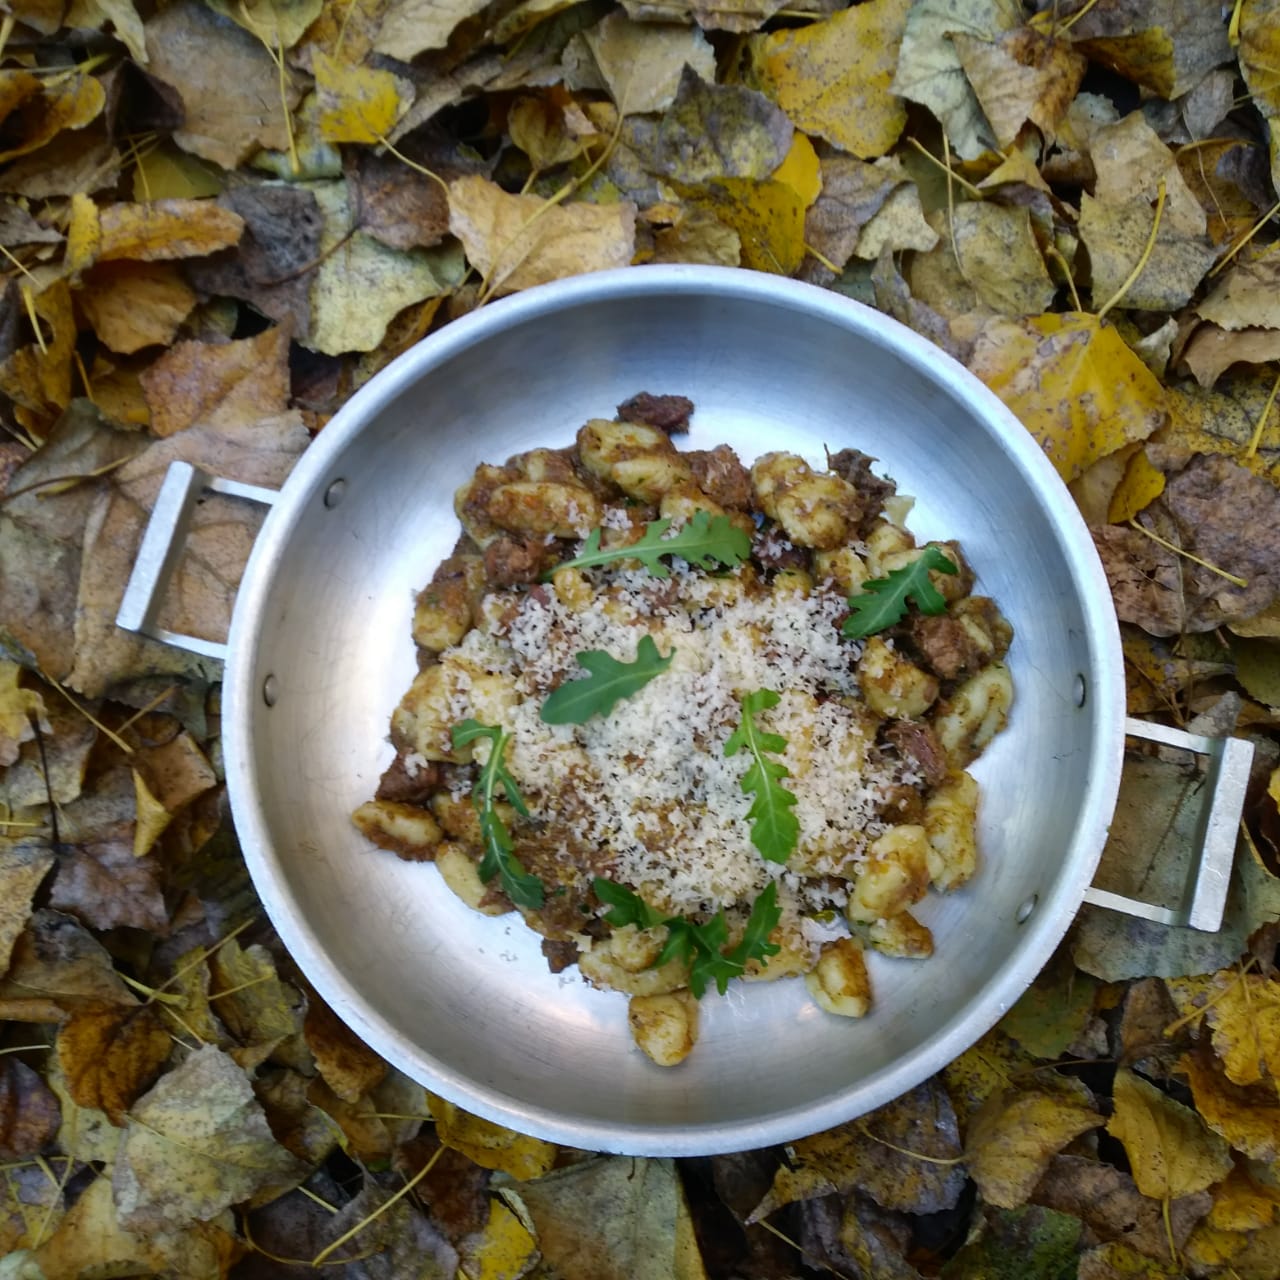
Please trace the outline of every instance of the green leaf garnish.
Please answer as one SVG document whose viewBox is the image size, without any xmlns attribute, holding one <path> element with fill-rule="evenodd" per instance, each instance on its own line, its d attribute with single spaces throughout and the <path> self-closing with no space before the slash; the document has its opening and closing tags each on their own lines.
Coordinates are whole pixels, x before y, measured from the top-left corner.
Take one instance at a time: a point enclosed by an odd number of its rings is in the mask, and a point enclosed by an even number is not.
<svg viewBox="0 0 1280 1280">
<path fill-rule="evenodd" d="M 735 566 L 748 558 L 751 546 L 750 538 L 724 514 L 712 516 L 704 510 L 698 510 L 686 524 L 670 538 L 662 537 L 672 523 L 669 518 L 648 522 L 643 536 L 638 542 L 625 546 L 601 548 L 602 529 L 591 530 L 582 554 L 557 566 L 546 577 L 563 568 L 587 568 L 624 559 L 639 559 L 655 577 L 667 578 L 670 570 L 660 557 L 676 554 L 693 565 L 706 569 Z"/>
<path fill-rule="evenodd" d="M 576 655 L 577 662 L 591 674 L 586 678 L 567 681 L 551 693 L 543 703 L 539 717 L 547 724 L 582 724 L 595 715 L 607 716 L 619 700 L 631 696 L 670 665 L 676 651 L 662 658 L 652 636 L 645 633 L 638 642 L 636 661 L 629 663 L 620 662 L 601 650 L 582 651 Z"/>
<path fill-rule="evenodd" d="M 510 736 L 501 726 L 486 726 L 471 717 L 451 729 L 451 743 L 457 749 L 481 737 L 488 738 L 492 744 L 488 759 L 482 767 L 472 794 L 478 812 L 484 853 L 478 869 L 481 879 L 487 883 L 498 875 L 503 892 L 515 905 L 527 908 L 540 908 L 544 901 L 544 886 L 539 878 L 526 872 L 514 853 L 514 840 L 494 804 L 499 788 L 520 816 L 529 817 L 528 810 L 516 782 L 505 766 L 504 755 Z"/>
<path fill-rule="evenodd" d="M 935 615 L 945 612 L 946 600 L 928 578 L 930 570 L 951 574 L 958 572 L 957 566 L 936 547 L 928 546 L 921 557 L 901 569 L 890 571 L 887 578 L 870 580 L 863 583 L 863 593 L 849 598 L 850 613 L 842 625 L 841 633 L 845 638 L 858 639 L 884 630 L 902 620 L 910 599 L 924 614 Z"/>
<path fill-rule="evenodd" d="M 650 967 L 658 967 L 677 957 L 689 966 L 689 988 L 698 1000 L 704 995 L 709 982 L 714 981 L 720 994 L 725 994 L 729 980 L 744 972 L 748 962 L 756 958 L 767 965 L 767 957 L 777 953 L 780 947 L 767 940 L 781 918 L 781 910 L 777 905 L 777 885 L 772 882 L 754 901 L 741 941 L 729 951 L 723 950 L 729 929 L 722 909 L 706 924 L 700 925 L 682 916 L 662 917 L 637 894 L 622 885 L 597 877 L 592 883 L 597 896 L 612 909 L 603 918 L 616 927 L 633 924 L 642 929 L 663 925 L 668 929 L 668 939 L 660 954 Z"/>
<path fill-rule="evenodd" d="M 780 703 L 780 696 L 771 690 L 759 689 L 742 698 L 742 715 L 739 725 L 725 744 L 724 755 L 729 758 L 745 747 L 753 761 L 740 782 L 742 791 L 756 796 L 747 816 L 752 825 L 751 842 L 766 860 L 784 863 L 797 844 L 800 824 L 790 808 L 798 803 L 795 795 L 781 785 L 781 779 L 789 776 L 789 770 L 780 762 L 767 758 L 766 752 L 777 754 L 784 752 L 787 744 L 783 735 L 765 732 L 756 724 L 755 715 Z"/>
</svg>

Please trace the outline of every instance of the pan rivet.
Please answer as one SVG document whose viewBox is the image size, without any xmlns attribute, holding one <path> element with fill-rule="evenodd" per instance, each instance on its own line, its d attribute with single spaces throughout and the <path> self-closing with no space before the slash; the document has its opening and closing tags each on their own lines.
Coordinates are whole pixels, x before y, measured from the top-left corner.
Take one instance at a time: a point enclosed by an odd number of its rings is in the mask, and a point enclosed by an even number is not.
<svg viewBox="0 0 1280 1280">
<path fill-rule="evenodd" d="M 1038 903 L 1038 894 L 1031 894 L 1018 908 L 1015 915 L 1015 919 L 1018 924 L 1024 924 L 1032 915 Z"/>
<path fill-rule="evenodd" d="M 1073 691 L 1074 702 L 1077 707 L 1084 707 L 1087 696 L 1087 687 L 1085 677 L 1081 672 L 1076 674 Z"/>
<path fill-rule="evenodd" d="M 264 702 L 269 708 L 276 704 L 278 697 L 278 683 L 277 679 L 273 674 L 269 674 L 263 681 L 262 690 L 262 694 Z"/>
<path fill-rule="evenodd" d="M 324 506 L 329 509 L 337 507 L 344 496 L 346 485 L 345 479 L 340 478 L 333 481 L 326 489 L 323 500 Z"/>
</svg>

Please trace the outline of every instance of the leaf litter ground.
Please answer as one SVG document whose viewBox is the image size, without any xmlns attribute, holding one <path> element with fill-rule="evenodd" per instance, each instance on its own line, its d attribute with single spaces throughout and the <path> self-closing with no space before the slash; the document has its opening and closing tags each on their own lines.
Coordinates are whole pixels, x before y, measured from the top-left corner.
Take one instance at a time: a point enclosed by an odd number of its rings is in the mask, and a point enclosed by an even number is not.
<svg viewBox="0 0 1280 1280">
<path fill-rule="evenodd" d="M 797 0 L 497 0 L 13 1 L 0 20 L 0 1014 L 0 1271 L 9 1276 L 353 1276 L 589 1280 L 617 1277 L 1194 1277 L 1272 1280 L 1280 1241 L 1280 544 L 1280 308 L 1280 4 L 1275 0 Z M 793 275 L 879 307 L 966 363 L 1009 404 L 1063 475 L 1094 535 L 1122 623 L 1130 713 L 1255 742 L 1256 760 L 1224 930 L 1211 936 L 1083 909 L 1064 947 L 1002 1023 L 933 1079 L 864 1118 L 781 1148 L 685 1162 L 592 1156 L 504 1130 L 427 1094 L 358 1041 L 311 990 L 263 919 L 235 844 L 222 785 L 217 664 L 117 632 L 114 610 L 163 471 L 176 458 L 253 483 L 276 486 L 343 400 L 406 347 L 494 297 L 582 272 L 647 261 L 713 263 Z M 254 532 L 242 510 L 214 500 L 201 506 L 165 626 L 220 636 Z M 1145 876 L 1147 814 L 1168 816 L 1156 852 L 1186 857 L 1188 767 L 1155 755 L 1137 761 L 1115 825 L 1130 876 Z"/>
</svg>

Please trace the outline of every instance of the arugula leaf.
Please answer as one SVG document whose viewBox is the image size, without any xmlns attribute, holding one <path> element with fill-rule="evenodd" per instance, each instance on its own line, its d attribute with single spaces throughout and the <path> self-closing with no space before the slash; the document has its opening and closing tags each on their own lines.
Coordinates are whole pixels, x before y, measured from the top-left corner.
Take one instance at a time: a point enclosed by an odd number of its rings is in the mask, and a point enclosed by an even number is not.
<svg viewBox="0 0 1280 1280">
<path fill-rule="evenodd" d="M 548 580 L 558 569 L 591 567 L 623 559 L 639 559 L 656 578 L 669 577 L 669 568 L 661 560 L 662 556 L 677 555 L 700 568 L 732 567 L 748 558 L 751 546 L 750 538 L 725 515 L 712 516 L 704 510 L 698 510 L 684 526 L 670 538 L 662 537 L 672 523 L 669 518 L 648 522 L 643 536 L 638 542 L 625 546 L 601 548 L 601 529 L 591 530 L 581 555 L 561 564 L 543 577 Z"/>
<path fill-rule="evenodd" d="M 766 860 L 784 863 L 797 844 L 800 823 L 790 809 L 798 802 L 796 796 L 781 785 L 781 779 L 789 776 L 789 771 L 782 763 L 766 758 L 765 752 L 776 754 L 786 751 L 786 739 L 781 735 L 762 731 L 756 724 L 755 715 L 778 704 L 781 696 L 771 690 L 761 689 L 745 695 L 742 700 L 742 717 L 738 726 L 723 747 L 725 756 L 730 758 L 744 748 L 752 755 L 752 763 L 739 783 L 744 793 L 756 795 L 747 816 L 752 825 L 751 841 Z"/>
<path fill-rule="evenodd" d="M 848 598 L 850 613 L 842 625 L 842 636 L 851 639 L 861 638 L 884 630 L 900 621 L 906 610 L 909 600 L 913 600 L 923 614 L 936 615 L 945 611 L 946 601 L 929 580 L 929 570 L 952 574 L 958 572 L 957 566 L 936 547 L 928 546 L 921 557 L 900 569 L 890 571 L 887 578 L 870 580 L 863 583 L 863 594 Z"/>
<path fill-rule="evenodd" d="M 636 893 L 622 885 L 598 877 L 592 882 L 597 896 L 612 908 L 603 918 L 618 928 L 631 923 L 642 929 L 664 924 L 668 931 L 668 938 L 660 954 L 650 967 L 658 967 L 674 959 L 681 959 L 689 967 L 689 989 L 700 1000 L 713 980 L 720 994 L 725 994 L 729 980 L 743 973 L 749 960 L 758 959 L 767 964 L 767 958 L 781 949 L 767 940 L 780 919 L 781 909 L 776 905 L 777 885 L 772 882 L 755 900 L 741 941 L 728 952 L 723 950 L 729 932 L 723 909 L 705 925 L 699 925 L 683 916 L 663 918 Z"/>
<path fill-rule="evenodd" d="M 492 744 L 488 759 L 482 766 L 473 791 L 473 800 L 478 811 L 484 853 L 478 869 L 481 879 L 487 883 L 498 875 L 503 891 L 515 905 L 527 908 L 541 908 L 544 900 L 544 886 L 539 878 L 526 872 L 514 853 L 514 841 L 495 805 L 495 794 L 500 788 L 520 816 L 529 817 L 528 810 L 517 784 L 505 766 L 504 755 L 510 736 L 501 726 L 487 726 L 470 717 L 451 728 L 451 739 L 455 749 L 482 737 L 489 739 Z"/>
<path fill-rule="evenodd" d="M 607 716 L 618 701 L 635 693 L 670 665 L 676 651 L 662 658 L 652 636 L 645 633 L 638 643 L 636 661 L 629 663 L 620 662 L 601 650 L 582 651 L 576 655 L 578 663 L 591 674 L 586 678 L 567 681 L 549 695 L 543 703 L 539 717 L 547 724 L 582 724 L 595 715 Z"/>
</svg>

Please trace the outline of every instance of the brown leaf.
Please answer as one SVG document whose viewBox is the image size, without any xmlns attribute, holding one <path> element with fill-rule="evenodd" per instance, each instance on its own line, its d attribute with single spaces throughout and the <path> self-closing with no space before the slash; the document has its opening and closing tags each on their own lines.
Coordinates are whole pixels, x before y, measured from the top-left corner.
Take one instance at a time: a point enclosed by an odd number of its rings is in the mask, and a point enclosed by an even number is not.
<svg viewBox="0 0 1280 1280">
<path fill-rule="evenodd" d="M 326 1113 L 308 1099 L 309 1080 L 298 1072 L 285 1068 L 274 1068 L 258 1073 L 253 1083 L 255 1095 L 262 1106 L 273 1135 L 283 1147 L 305 1163 L 319 1166 L 338 1143 L 338 1134 Z"/>
<path fill-rule="evenodd" d="M 144 25 L 150 72 L 178 92 L 184 107 L 183 127 L 172 135 L 180 147 L 231 170 L 259 146 L 283 150 L 290 140 L 284 110 L 296 107 L 300 95 L 291 75 L 285 74 L 282 98 L 281 74 L 261 41 L 193 0 L 181 0 L 161 10 Z"/>
<path fill-rule="evenodd" d="M 140 748 L 132 758 L 133 764 L 144 776 L 149 790 L 164 808 L 173 813 L 219 783 L 217 775 L 205 754 L 190 734 L 183 730 L 166 742 Z"/>
<path fill-rule="evenodd" d="M 1273 185 L 1280 188 L 1280 90 L 1276 78 L 1277 54 L 1280 50 L 1280 39 L 1277 35 L 1277 19 L 1280 15 L 1276 0 L 1246 0 L 1239 8 L 1239 60 L 1241 72 L 1257 109 L 1267 122 L 1270 139 L 1271 173 Z"/>
<path fill-rule="evenodd" d="M 115 203 L 99 208 L 89 196 L 73 196 L 67 247 L 67 268 L 77 274 L 94 264 L 123 260 L 146 262 L 204 256 L 237 243 L 243 231 L 243 219 L 209 200 L 159 200 L 143 204 Z"/>
<path fill-rule="evenodd" d="M 263 1057 L 271 1054 L 279 1063 L 309 1072 L 314 1066 L 302 1038 L 304 1003 L 299 991 L 279 979 L 273 958 L 266 948 L 258 944 L 243 948 L 233 940 L 223 944 L 209 959 L 212 981 L 211 1004 L 229 1030 L 245 1048 L 263 1047 Z"/>
<path fill-rule="evenodd" d="M 1118 1032 L 1120 1065 L 1140 1068 L 1148 1076 L 1159 1074 L 1167 1077 L 1188 1045 L 1189 1029 L 1185 1023 L 1175 1036 L 1166 1033 L 1179 1019 L 1179 1014 L 1164 982 L 1155 977 L 1133 981 L 1126 990 Z"/>
<path fill-rule="evenodd" d="M 33 912 L 27 926 L 14 945 L 8 974 L 0 985 L 0 1002 L 27 1000 L 65 1010 L 105 1004 L 129 1007 L 137 1003 L 115 971 L 108 953 L 80 924 L 64 914 L 43 908 Z M 62 1021 L 62 1014 L 38 1017 L 34 1021 Z M 16 1012 L 0 1013 L 0 1017 L 17 1017 Z"/>
<path fill-rule="evenodd" d="M 196 304 L 197 298 L 176 267 L 163 263 L 112 264 L 95 267 L 85 274 L 75 297 L 98 336 L 111 350 L 129 354 L 150 345 L 171 343 L 187 316 Z"/>
<path fill-rule="evenodd" d="M 389 0 L 374 47 L 376 51 L 406 62 L 427 50 L 443 48 L 448 42 L 450 34 L 459 23 L 484 9 L 488 0 Z"/>
<path fill-rule="evenodd" d="M 116 186 L 123 166 L 123 156 L 100 118 L 83 129 L 61 134 L 40 149 L 7 165 L 0 174 L 0 190 L 38 199 L 53 197 L 69 197 L 76 193 L 91 193 Z"/>
<path fill-rule="evenodd" d="M 5 306 L 15 308 L 24 306 L 17 298 L 24 288 L 42 327 L 42 341 L 33 340 L 9 353 L 0 365 L 0 390 L 38 419 L 54 416 L 70 404 L 72 389 L 72 362 L 76 333 L 70 290 L 65 280 L 56 280 L 39 292 L 10 280 L 5 296 Z"/>
<path fill-rule="evenodd" d="M 285 410 L 288 399 L 288 329 L 278 325 L 252 338 L 221 344 L 181 341 L 159 358 L 141 377 L 151 415 L 152 430 L 161 437 L 171 436 L 197 423 L 234 426 Z"/>
<path fill-rule="evenodd" d="M 359 156 L 349 181 L 353 191 L 362 229 L 388 247 L 403 251 L 416 247 L 428 248 L 440 243 L 449 230 L 449 205 L 446 190 L 439 182 L 416 171 L 390 155 L 365 152 Z"/>
<path fill-rule="evenodd" d="M 1123 621 L 1133 623 L 1156 636 L 1177 635 L 1183 628 L 1182 578 L 1179 563 L 1175 554 L 1133 529 L 1105 525 L 1091 531 L 1108 580 L 1118 617 Z"/>
<path fill-rule="evenodd" d="M 970 1123 L 965 1148 L 969 1172 L 987 1202 L 1005 1208 L 1016 1208 L 1025 1203 L 1053 1156 L 1074 1138 L 1103 1123 L 1103 1118 L 1092 1107 L 1089 1091 L 1075 1081 L 1063 1081 L 1063 1088 L 1038 1087 L 993 1095 Z"/>
<path fill-rule="evenodd" d="M 1156 1199 L 1171 1199 L 1200 1191 L 1222 1178 L 1232 1165 L 1227 1144 L 1205 1126 L 1204 1119 L 1125 1067 L 1117 1071 L 1113 1087 L 1114 1111 L 1106 1130 L 1123 1144 L 1139 1191 Z"/>
<path fill-rule="evenodd" d="M 367 1098 L 362 1098 L 353 1103 L 340 1099 L 321 1077 L 316 1077 L 307 1082 L 305 1088 L 308 1103 L 329 1118 L 331 1132 L 335 1126 L 342 1135 L 344 1149 L 365 1163 L 376 1163 L 389 1160 L 395 1149 L 395 1140 L 387 1124 L 376 1113 L 376 1109 Z"/>
<path fill-rule="evenodd" d="M 1210 1194 L 1202 1190 L 1170 1200 L 1167 1231 L 1161 1203 L 1142 1195 L 1132 1177 L 1109 1164 L 1084 1156 L 1056 1154 L 1031 1194 L 1032 1202 L 1080 1218 L 1097 1240 L 1120 1241 L 1143 1255 L 1167 1259 L 1171 1232 L 1174 1246 L 1180 1248 L 1197 1224 L 1204 1218 L 1212 1202 Z"/>
<path fill-rule="evenodd" d="M 359 1039 L 318 995 L 310 993 L 304 1023 L 304 1034 L 321 1076 L 338 1097 L 353 1103 L 376 1086 L 387 1073 L 387 1063 Z"/>
<path fill-rule="evenodd" d="M 29 918 L 33 896 L 54 861 L 54 855 L 44 841 L 14 842 L 0 842 L 0 976 L 8 969 L 12 951 Z"/>
<path fill-rule="evenodd" d="M 60 1028 L 57 1041 L 57 1055 L 72 1099 L 80 1106 L 104 1111 L 114 1125 L 123 1126 L 127 1109 L 157 1079 L 174 1045 L 157 1009 L 150 1004 L 133 1009 L 93 1008 L 78 1011 Z"/>
<path fill-rule="evenodd" d="M 63 1212 L 63 1193 L 57 1182 L 57 1175 L 50 1180 L 45 1169 L 33 1162 L 6 1171 L 6 1178 L 0 1184 L 0 1249 L 6 1252 L 22 1250 L 37 1243 L 37 1233 L 42 1231 L 46 1234 L 56 1229 Z"/>
<path fill-rule="evenodd" d="M 15 1161 L 39 1153 L 57 1132 L 60 1121 L 57 1099 L 33 1069 L 16 1058 L 6 1057 L 0 1061 L 0 1160 Z"/>
<path fill-rule="evenodd" d="M 1232 331 L 1255 327 L 1280 329 L 1280 260 L 1264 257 L 1249 260 L 1237 261 L 1196 309 L 1198 315 L 1225 330 Z"/>
<path fill-rule="evenodd" d="M 843 268 L 854 254 L 863 228 L 883 206 L 895 189 L 908 178 L 898 165 L 873 164 L 838 153 L 821 158 L 822 192 L 805 214 L 805 241 L 837 266 Z"/>
<path fill-rule="evenodd" d="M 38 92 L 33 95 L 26 94 L 26 72 L 6 71 L 0 94 L 17 89 L 27 100 L 22 106 L 20 126 L 26 135 L 0 152 L 0 164 L 38 150 L 65 130 L 78 130 L 91 122 L 102 112 L 106 99 L 101 80 L 91 75 L 73 73 L 37 81 Z M 6 119 L 6 136 L 12 122 Z"/>
<path fill-rule="evenodd" d="M 50 905 L 80 919 L 98 929 L 121 927 L 143 929 L 162 937 L 168 932 L 168 913 L 161 887 L 161 869 L 153 857 L 134 857 L 132 836 L 126 839 L 93 841 L 76 847 L 60 860 L 50 899 Z"/>
<path fill-rule="evenodd" d="M 1202 387 L 1212 387 L 1227 369 L 1238 363 L 1256 365 L 1280 359 L 1280 330 L 1265 328 L 1244 328 L 1230 331 L 1209 323 L 1199 327 L 1182 353 L 1182 360 Z"/>
</svg>

